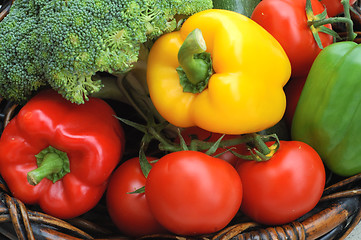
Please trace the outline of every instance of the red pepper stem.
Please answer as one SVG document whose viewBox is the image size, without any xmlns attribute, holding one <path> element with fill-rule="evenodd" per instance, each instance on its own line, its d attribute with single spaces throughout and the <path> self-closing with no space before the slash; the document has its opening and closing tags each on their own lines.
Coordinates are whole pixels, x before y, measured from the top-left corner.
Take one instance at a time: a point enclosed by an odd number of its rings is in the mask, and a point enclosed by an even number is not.
<svg viewBox="0 0 361 240">
<path fill-rule="evenodd" d="M 179 50 L 178 55 L 178 61 L 181 67 L 185 73 L 190 83 L 196 85 L 201 82 L 209 78 L 209 63 L 203 59 L 194 57 L 198 54 L 206 52 L 206 44 L 204 40 L 201 32 L 199 29 L 195 29 L 189 34 L 183 43 Z"/>
<path fill-rule="evenodd" d="M 50 146 L 43 150 L 38 154 L 36 155 L 38 168 L 28 172 L 27 177 L 29 183 L 34 186 L 38 184 L 42 179 L 47 178 L 54 183 L 59 180 L 63 177 L 70 172 L 69 161 L 68 157 L 65 153 Z"/>
<path fill-rule="evenodd" d="M 44 159 L 39 167 L 29 172 L 27 176 L 28 176 L 28 180 L 31 185 L 36 185 L 44 178 L 54 173 L 55 173 L 59 172 L 62 168 L 63 162 L 59 156 L 55 153 L 48 153 L 44 158 Z"/>
</svg>

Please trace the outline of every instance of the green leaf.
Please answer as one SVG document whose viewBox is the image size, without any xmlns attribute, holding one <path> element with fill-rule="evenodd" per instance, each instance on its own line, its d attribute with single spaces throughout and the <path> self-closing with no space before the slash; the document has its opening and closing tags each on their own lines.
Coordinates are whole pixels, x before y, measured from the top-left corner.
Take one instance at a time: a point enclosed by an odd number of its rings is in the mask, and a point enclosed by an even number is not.
<svg viewBox="0 0 361 240">
<path fill-rule="evenodd" d="M 134 194 L 139 193 L 137 194 L 142 193 L 146 192 L 145 191 L 145 186 L 144 186 L 140 188 L 139 188 L 132 192 L 128 192 L 127 194 Z"/>
<path fill-rule="evenodd" d="M 139 161 L 142 172 L 145 177 L 146 178 L 147 178 L 150 171 L 152 167 L 150 163 L 148 161 L 146 157 L 146 155 L 144 151 L 145 146 L 147 146 L 149 142 L 149 138 L 145 135 L 142 140 L 141 145 L 139 152 Z"/>
<path fill-rule="evenodd" d="M 322 32 L 328 34 L 332 36 L 336 39 L 337 39 L 341 40 L 341 38 L 337 32 L 324 26 L 322 26 L 319 28 L 319 32 Z"/>
<path fill-rule="evenodd" d="M 323 49 L 323 46 L 317 30 L 314 26 L 310 26 L 313 36 L 317 44 L 320 49 Z"/>
<path fill-rule="evenodd" d="M 131 121 L 117 116 L 114 117 L 116 118 L 120 121 L 127 125 L 132 127 L 140 131 L 140 132 L 147 133 L 147 126 Z"/>
<path fill-rule="evenodd" d="M 180 140 L 180 144 L 182 149 L 185 151 L 189 150 L 189 149 L 182 135 L 181 136 L 181 132 L 179 128 L 177 128 L 177 133 Z"/>
<path fill-rule="evenodd" d="M 211 147 L 211 148 L 208 149 L 206 153 L 207 155 L 211 155 L 216 152 L 216 151 L 218 148 L 221 141 L 225 135 L 224 133 Z"/>
<path fill-rule="evenodd" d="M 326 18 L 327 17 L 327 13 L 326 9 L 321 13 L 319 14 L 314 16 L 316 20 L 320 20 L 321 18 L 321 20 Z"/>
</svg>

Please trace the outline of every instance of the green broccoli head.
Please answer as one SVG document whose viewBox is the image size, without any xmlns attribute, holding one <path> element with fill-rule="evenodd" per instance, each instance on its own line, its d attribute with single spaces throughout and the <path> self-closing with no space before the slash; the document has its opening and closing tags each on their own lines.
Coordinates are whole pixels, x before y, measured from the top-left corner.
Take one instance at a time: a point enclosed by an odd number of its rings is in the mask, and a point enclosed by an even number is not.
<svg viewBox="0 0 361 240">
<path fill-rule="evenodd" d="M 37 28 L 38 18 L 34 13 L 28 3 L 24 4 L 25 1 L 17 0 L 17 6 L 12 12 L 12 17 L 5 17 L 0 23 L 0 95 L 16 102 L 23 102 L 36 90 L 42 86 L 47 84 L 42 72 L 42 60 L 39 58 L 37 50 L 39 47 L 38 39 L 39 29 Z M 25 20 L 23 16 L 27 16 Z"/>
<path fill-rule="evenodd" d="M 66 99 L 79 104 L 84 102 L 90 94 L 99 91 L 102 86 L 101 81 L 95 81 L 91 78 L 99 71 L 114 74 L 122 74 L 132 69 L 133 65 L 137 61 L 141 44 L 151 39 L 155 39 L 164 33 L 172 31 L 177 27 L 175 15 L 191 15 L 195 13 L 212 7 L 212 0 L 101 0 L 15 0 L 10 12 L 0 24 L 1 33 L 0 38 L 0 96 L 16 101 L 25 100 L 37 89 L 41 86 L 48 85 L 63 95 Z"/>
</svg>

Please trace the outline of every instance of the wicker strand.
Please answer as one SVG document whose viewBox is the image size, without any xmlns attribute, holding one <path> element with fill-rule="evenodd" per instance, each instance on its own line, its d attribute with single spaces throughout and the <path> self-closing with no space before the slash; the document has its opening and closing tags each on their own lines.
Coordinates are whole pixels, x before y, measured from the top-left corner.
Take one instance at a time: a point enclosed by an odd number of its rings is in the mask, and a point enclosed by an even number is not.
<svg viewBox="0 0 361 240">
<path fill-rule="evenodd" d="M 339 238 L 339 240 L 344 240 L 353 230 L 360 222 L 361 220 L 361 208 L 359 208 L 357 213 L 350 223 L 348 227 L 344 232 Z"/>
<path fill-rule="evenodd" d="M 355 175 L 342 180 L 332 185 L 325 188 L 323 194 L 323 196 L 326 196 L 333 192 L 334 192 L 341 188 L 351 184 L 353 183 L 354 184 L 359 181 L 361 181 L 361 173 L 356 175 Z"/>
<path fill-rule="evenodd" d="M 247 230 L 251 228 L 255 228 L 255 227 L 259 226 L 259 224 L 252 222 L 249 222 L 245 223 L 233 225 L 223 230 L 217 234 L 211 239 L 214 240 L 228 240 L 233 238 L 238 235 L 238 234 Z"/>
<path fill-rule="evenodd" d="M 286 239 L 292 239 L 305 240 L 306 238 L 306 233 L 304 228 L 302 224 L 297 222 L 295 222 L 290 224 L 282 226 L 270 227 L 265 229 L 261 229 L 257 231 L 254 231 L 245 233 L 238 235 L 237 239 L 242 240 L 249 240 L 258 238 L 262 240 L 268 240 L 281 239 L 279 240 Z"/>
<path fill-rule="evenodd" d="M 356 197 L 352 198 L 348 198 L 335 203 L 329 208 L 327 208 L 301 222 L 292 222 L 292 223 L 280 226 L 275 226 L 264 228 L 256 229 L 252 231 L 235 233 L 233 238 L 228 238 L 234 240 L 252 240 L 256 239 L 263 240 L 284 239 L 313 240 L 323 236 L 334 229 L 334 228 L 343 224 L 346 225 L 348 219 L 355 214 L 356 210 L 359 206 L 360 200 Z M 341 239 L 340 237 L 336 239 Z"/>
<path fill-rule="evenodd" d="M 49 227 L 53 227 L 57 229 L 58 229 L 58 234 L 61 234 L 65 236 L 65 232 L 66 232 L 70 233 L 66 235 L 72 236 L 77 235 L 83 239 L 95 239 L 87 233 L 77 228 L 65 221 L 40 212 L 29 211 L 30 214 L 29 219 L 33 222 L 37 222 L 44 227 L 41 228 L 42 231 L 46 230 Z M 60 231 L 63 230 L 64 234 Z"/>
<path fill-rule="evenodd" d="M 5 117 L 4 122 L 4 126 L 6 126 L 8 124 L 12 117 L 15 113 L 18 106 L 17 104 L 12 104 L 8 110 L 8 111 Z"/>
<path fill-rule="evenodd" d="M 16 199 L 12 198 L 8 195 L 2 192 L 1 196 L 5 204 L 9 211 L 8 212 L 15 231 L 17 236 L 19 240 L 24 240 L 28 239 L 31 240 L 35 240 L 34 236 L 32 232 L 32 228 L 29 222 L 26 209 L 25 211 L 24 212 L 25 207 L 23 204 Z"/>
<path fill-rule="evenodd" d="M 0 21 L 7 15 L 14 0 L 6 0 L 8 1 L 4 1 L 3 4 L 0 9 Z"/>
<path fill-rule="evenodd" d="M 4 231 L 0 229 L 2 233 L 5 233 L 10 239 L 29 240 L 39 240 L 39 233 L 43 238 L 45 233 L 49 236 L 45 239 L 77 239 L 73 236 L 77 236 L 81 239 L 94 239 L 90 235 L 64 221 L 42 213 L 28 210 L 24 204 L 17 199 L 12 197 L 6 193 L 2 192 L 0 194 L 1 201 L 0 202 L 0 223 L 12 223 L 13 229 L 17 237 L 13 239 L 11 231 Z M 50 237 L 53 235 L 57 237 Z M 63 236 L 60 238 L 57 236 Z"/>
</svg>

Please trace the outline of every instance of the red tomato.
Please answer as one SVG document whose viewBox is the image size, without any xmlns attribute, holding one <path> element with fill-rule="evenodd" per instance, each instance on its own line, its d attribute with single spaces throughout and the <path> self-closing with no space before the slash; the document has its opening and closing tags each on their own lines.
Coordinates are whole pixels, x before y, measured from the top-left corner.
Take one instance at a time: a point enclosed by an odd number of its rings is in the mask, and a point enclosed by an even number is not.
<svg viewBox="0 0 361 240">
<path fill-rule="evenodd" d="M 204 141 L 209 142 L 216 142 L 222 135 L 223 134 L 209 132 L 209 131 L 196 127 L 190 127 L 182 130 L 181 134 L 187 144 L 190 144 L 191 140 L 194 138 Z M 232 152 L 226 150 L 230 149 L 235 152 L 240 154 L 243 153 L 246 148 L 246 144 L 239 144 L 239 145 L 227 147 L 228 148 L 218 148 L 214 154 L 212 155 L 214 156 L 223 153 L 217 157 L 228 162 L 233 166 L 236 167 L 239 158 L 235 156 Z M 225 135 L 222 140 L 232 139 L 235 138 L 239 137 L 239 135 Z M 176 139 L 176 142 L 179 142 L 179 139 Z"/>
<path fill-rule="evenodd" d="M 193 151 L 180 151 L 168 154 L 163 157 L 154 165 L 149 174 L 145 185 L 146 197 L 151 211 L 156 219 L 166 228 L 173 233 L 181 235 L 194 235 L 212 233 L 224 228 L 232 219 L 238 211 L 242 200 L 242 184 L 240 178 L 235 169 L 228 163 L 220 159 L 209 156 L 201 152 Z"/>
<path fill-rule="evenodd" d="M 108 212 L 112 220 L 119 230 L 125 234 L 132 237 L 138 237 L 150 234 L 159 233 L 164 233 L 165 229 L 155 220 L 149 209 L 144 193 L 128 194 L 144 186 L 145 186 L 146 179 L 140 169 L 139 158 L 132 158 L 121 165 L 116 169 L 111 177 L 108 187 L 106 196 Z M 150 158 L 149 156 L 148 161 L 155 160 L 155 158 Z"/>
<path fill-rule="evenodd" d="M 243 197 L 241 211 L 255 221 L 262 224 L 275 225 L 288 223 L 302 216 L 315 207 L 322 195 L 325 183 L 325 171 L 323 163 L 316 151 L 308 145 L 304 143 L 296 141 L 281 141 L 279 149 L 270 160 L 262 162 L 248 161 L 243 161 L 239 164 L 238 171 L 242 181 L 243 187 Z"/>
<path fill-rule="evenodd" d="M 327 13 L 329 17 L 333 17 L 344 12 L 344 9 L 342 3 L 341 5 L 341 0 L 321 0 L 320 2 L 324 5 L 327 11 Z M 349 0 L 350 6 L 351 6 L 357 1 L 355 0 Z"/>
<path fill-rule="evenodd" d="M 318 46 L 307 23 L 307 17 L 305 9 L 306 0 L 263 0 L 256 6 L 250 18 L 259 24 L 275 37 L 284 49 L 291 63 L 292 71 L 292 76 L 305 76 L 307 75 L 314 60 L 321 50 Z M 317 0 L 311 0 L 312 8 L 315 16 L 316 15 L 323 12 L 325 7 Z M 333 37 L 324 33 L 319 33 L 323 48 L 333 43 Z M 330 24 L 326 25 L 326 27 L 331 28 Z"/>
<path fill-rule="evenodd" d="M 304 76 L 304 77 L 295 78 L 291 78 L 285 86 L 284 89 L 286 96 L 286 101 L 287 103 L 284 117 L 288 128 L 290 129 L 292 124 L 293 116 L 295 112 L 298 102 L 300 96 L 304 85 L 306 81 L 307 77 L 308 76 Z"/>
</svg>

